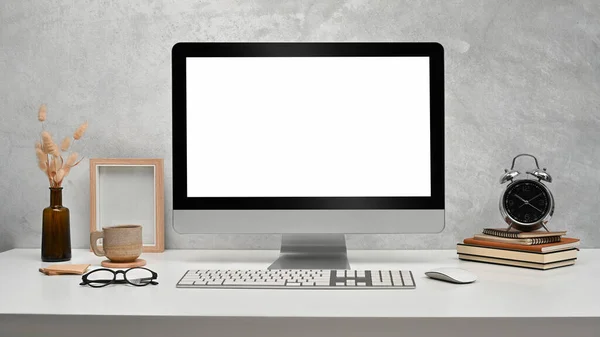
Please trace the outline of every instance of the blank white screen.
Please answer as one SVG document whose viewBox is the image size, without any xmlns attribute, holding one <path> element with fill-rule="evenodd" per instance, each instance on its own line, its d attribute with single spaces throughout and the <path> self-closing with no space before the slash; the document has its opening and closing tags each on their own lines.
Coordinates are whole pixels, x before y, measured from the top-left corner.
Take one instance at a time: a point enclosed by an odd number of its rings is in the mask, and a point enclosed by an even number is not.
<svg viewBox="0 0 600 337">
<path fill-rule="evenodd" d="M 429 57 L 297 57 L 233 58 L 187 58 L 187 197 L 322 197 L 431 196 L 430 167 L 430 140 Z"/>
</svg>

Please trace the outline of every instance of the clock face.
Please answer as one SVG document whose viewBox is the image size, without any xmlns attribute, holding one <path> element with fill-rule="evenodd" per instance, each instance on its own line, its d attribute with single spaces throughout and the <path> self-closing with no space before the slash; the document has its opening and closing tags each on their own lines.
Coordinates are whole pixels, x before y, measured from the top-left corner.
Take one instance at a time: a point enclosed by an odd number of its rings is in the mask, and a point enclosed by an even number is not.
<svg viewBox="0 0 600 337">
<path fill-rule="evenodd" d="M 503 205 L 508 214 L 515 220 L 522 223 L 536 223 L 541 220 L 549 213 L 551 197 L 541 183 L 534 180 L 524 180 L 512 183 L 507 189 L 504 195 Z"/>
</svg>

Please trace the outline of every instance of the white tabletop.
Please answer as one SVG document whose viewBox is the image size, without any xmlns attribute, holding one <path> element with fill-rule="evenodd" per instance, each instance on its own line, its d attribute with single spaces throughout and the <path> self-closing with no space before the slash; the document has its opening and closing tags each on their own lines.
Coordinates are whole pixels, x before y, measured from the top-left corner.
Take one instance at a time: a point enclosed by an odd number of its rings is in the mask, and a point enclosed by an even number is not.
<svg viewBox="0 0 600 337">
<path fill-rule="evenodd" d="M 169 250 L 162 254 L 146 254 L 142 257 L 148 261 L 147 267 L 159 273 L 159 285 L 140 288 L 116 285 L 100 289 L 79 286 L 80 276 L 47 276 L 40 273 L 37 268 L 49 265 L 40 261 L 39 250 L 26 250 L 18 249 L 0 254 L 0 313 L 21 314 L 49 314 L 197 316 L 370 317 L 568 317 L 600 317 L 600 302 L 598 297 L 590 294 L 600 295 L 600 250 L 582 250 L 575 266 L 545 271 L 541 271 L 462 261 L 458 260 L 455 251 L 353 251 L 348 254 L 353 269 L 404 269 L 413 271 L 417 286 L 416 290 L 256 290 L 238 290 L 178 289 L 174 286 L 187 269 L 264 269 L 277 257 L 277 251 L 201 251 Z M 474 272 L 479 278 L 477 282 L 467 285 L 457 285 L 429 279 L 423 274 L 429 268 L 456 266 Z M 90 263 L 97 268 L 102 259 L 85 250 L 74 250 L 71 263 Z M 561 305 L 556 305 L 556 298 L 561 298 Z M 198 306 L 197 302 L 212 303 Z"/>
<path fill-rule="evenodd" d="M 169 250 L 161 254 L 144 254 L 148 267 L 159 274 L 159 285 L 137 288 L 119 285 L 96 289 L 79 285 L 80 276 L 47 276 L 40 273 L 37 268 L 49 265 L 41 262 L 39 249 L 18 249 L 0 253 L 0 315 L 86 315 L 186 317 L 225 317 L 364 318 L 502 318 L 545 317 L 580 318 L 587 317 L 600 318 L 600 250 L 581 250 L 575 266 L 542 271 L 463 261 L 458 260 L 456 251 L 350 251 L 349 256 L 352 269 L 400 269 L 413 271 L 417 286 L 416 290 L 344 290 L 180 289 L 174 286 L 187 269 L 265 269 L 277 256 L 277 251 L 211 251 Z M 458 267 L 469 270 L 478 276 L 478 282 L 466 285 L 459 285 L 428 279 L 423 272 L 436 267 Z M 89 263 L 98 268 L 102 259 L 85 250 L 74 250 L 71 263 Z"/>
</svg>

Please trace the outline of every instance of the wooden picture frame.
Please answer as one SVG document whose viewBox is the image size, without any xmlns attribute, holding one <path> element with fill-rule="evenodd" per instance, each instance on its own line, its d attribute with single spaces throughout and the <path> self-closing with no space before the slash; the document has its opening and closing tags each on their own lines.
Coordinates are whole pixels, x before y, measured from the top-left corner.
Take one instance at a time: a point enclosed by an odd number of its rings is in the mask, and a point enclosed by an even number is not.
<svg viewBox="0 0 600 337">
<path fill-rule="evenodd" d="M 164 159 L 128 159 L 113 158 L 109 159 L 93 158 L 89 160 L 90 166 L 90 232 L 99 231 L 104 227 L 126 224 L 142 224 L 143 246 L 143 253 L 164 252 Z"/>
</svg>

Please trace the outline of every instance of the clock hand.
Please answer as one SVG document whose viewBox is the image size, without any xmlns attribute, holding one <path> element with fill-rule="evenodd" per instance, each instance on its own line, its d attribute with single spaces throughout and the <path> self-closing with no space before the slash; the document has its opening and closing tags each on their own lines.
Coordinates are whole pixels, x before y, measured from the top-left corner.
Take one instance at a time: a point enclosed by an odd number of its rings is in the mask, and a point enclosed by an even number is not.
<svg viewBox="0 0 600 337">
<path fill-rule="evenodd" d="M 543 194 L 544 193 L 539 193 L 539 194 L 528 200 L 528 202 L 530 202 Z"/>
<path fill-rule="evenodd" d="M 523 204 L 520 206 L 518 207 L 520 208 L 529 203 L 528 202 L 528 201 L 519 196 L 520 195 L 515 194 L 516 197 L 522 201 L 523 201 Z"/>
<path fill-rule="evenodd" d="M 527 204 L 538 211 L 538 212 L 543 213 L 541 210 L 529 203 L 527 203 Z"/>
</svg>

